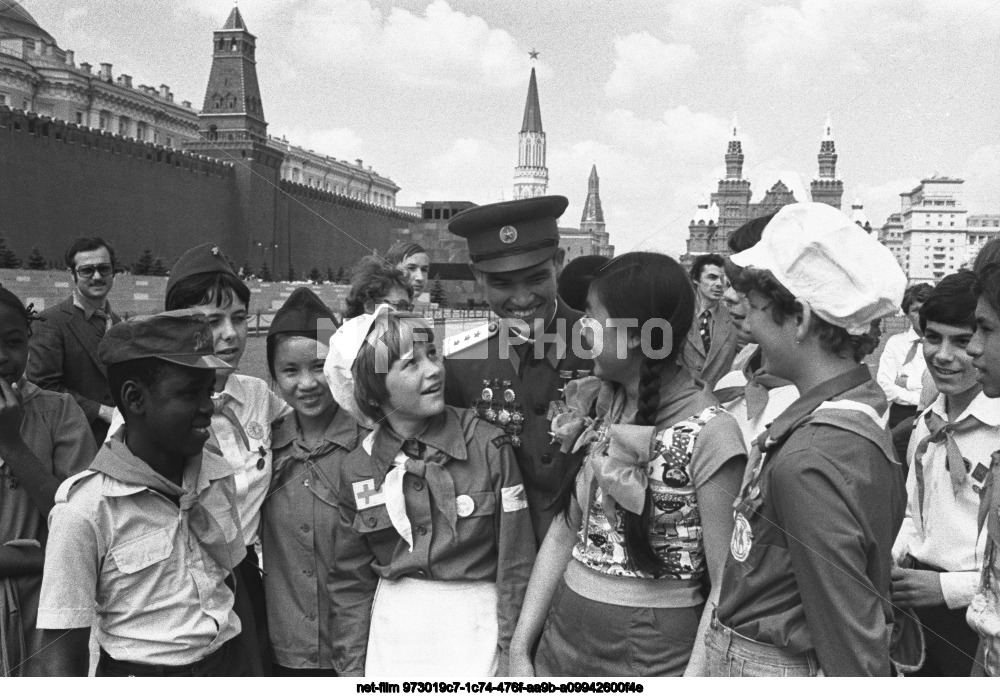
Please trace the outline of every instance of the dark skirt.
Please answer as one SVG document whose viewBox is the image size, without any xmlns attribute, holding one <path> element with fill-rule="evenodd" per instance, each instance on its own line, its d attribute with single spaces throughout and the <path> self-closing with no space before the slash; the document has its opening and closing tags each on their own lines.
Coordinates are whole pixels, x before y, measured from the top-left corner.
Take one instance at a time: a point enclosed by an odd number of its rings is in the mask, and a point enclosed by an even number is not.
<svg viewBox="0 0 1000 697">
<path fill-rule="evenodd" d="M 553 599 L 535 659 L 535 671 L 537 677 L 612 677 L 681 676 L 687 666 L 694 644 L 703 605 L 683 608 L 644 608 L 615 605 L 590 600 L 574 592 L 562 579 Z"/>
</svg>

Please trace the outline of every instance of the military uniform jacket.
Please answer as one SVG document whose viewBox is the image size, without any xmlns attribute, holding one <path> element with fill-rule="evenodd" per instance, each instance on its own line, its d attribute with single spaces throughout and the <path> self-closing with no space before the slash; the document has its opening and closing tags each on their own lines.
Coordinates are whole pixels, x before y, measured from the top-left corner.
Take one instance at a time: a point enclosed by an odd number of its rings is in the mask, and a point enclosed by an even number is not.
<svg viewBox="0 0 1000 697">
<path fill-rule="evenodd" d="M 583 315 L 573 310 L 559 300 L 555 317 L 546 333 L 558 332 L 564 344 L 554 341 L 546 341 L 544 357 L 540 359 L 534 357 L 534 345 L 509 347 L 508 357 L 502 357 L 498 323 L 493 323 L 463 335 L 446 339 L 444 348 L 446 373 L 445 399 L 447 404 L 460 408 L 472 407 L 481 397 L 485 380 L 509 381 L 523 417 L 523 431 L 519 434 L 521 442 L 515 453 L 527 494 L 532 522 L 538 543 L 543 539 L 555 513 L 550 508 L 565 478 L 569 464 L 567 456 L 561 453 L 559 443 L 552 444 L 548 414 L 550 402 L 562 399 L 562 389 L 569 379 L 583 377 L 582 371 L 592 371 L 593 360 L 575 356 L 571 339 L 573 327 Z"/>
<path fill-rule="evenodd" d="M 457 517 L 453 532 L 432 493 L 429 479 L 407 470 L 403 477 L 402 491 L 413 542 L 412 549 L 392 523 L 382 486 L 404 441 L 387 427 L 376 428 L 341 464 L 339 491 L 339 521 L 333 533 L 334 553 L 327 585 L 329 598 L 334 667 L 341 676 L 364 676 L 364 671 L 372 606 L 379 577 L 393 580 L 405 577 L 435 581 L 494 581 L 497 588 L 498 643 L 506 656 L 534 562 L 535 546 L 522 483 L 509 443 L 509 435 L 467 413 L 447 407 L 417 439 L 427 448 L 428 470 L 435 458 L 454 482 Z M 442 617 L 439 631 L 448 632 L 448 617 Z"/>
</svg>

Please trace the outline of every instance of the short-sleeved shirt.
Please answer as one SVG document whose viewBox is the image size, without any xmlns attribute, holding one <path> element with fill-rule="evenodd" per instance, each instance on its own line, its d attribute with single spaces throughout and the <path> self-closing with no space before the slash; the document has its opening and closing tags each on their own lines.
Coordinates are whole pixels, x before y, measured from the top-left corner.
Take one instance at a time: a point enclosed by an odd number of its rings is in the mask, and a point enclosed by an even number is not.
<svg viewBox="0 0 1000 697">
<path fill-rule="evenodd" d="M 211 431 L 225 459 L 230 463 L 235 479 L 239 512 L 244 529 L 245 542 L 248 547 L 257 540 L 260 521 L 260 510 L 270 485 L 272 470 L 272 459 L 270 423 L 291 411 L 286 403 L 271 391 L 266 382 L 258 378 L 234 373 L 227 379 L 224 388 L 215 395 L 226 399 L 247 437 L 247 443 L 229 418 L 217 409 L 212 417 Z M 109 433 L 114 433 L 125 423 L 116 408 Z"/>
<path fill-rule="evenodd" d="M 765 432 L 755 444 L 736 510 L 736 519 L 730 551 L 723 574 L 717 616 L 721 623 L 749 639 L 796 653 L 814 650 L 824 672 L 829 675 L 889 675 L 889 627 L 893 620 L 890 585 L 892 544 L 902 521 L 905 503 L 902 471 L 887 433 L 888 403 L 865 365 L 858 368 L 825 382 L 799 397 Z M 762 444 L 765 458 L 758 456 Z"/>
<path fill-rule="evenodd" d="M 719 408 L 717 402 L 696 383 L 687 368 L 680 366 L 675 376 L 661 385 L 661 402 L 657 417 L 652 459 L 645 467 L 653 507 L 649 519 L 647 540 L 665 567 L 664 574 L 656 579 L 637 568 L 629 557 L 624 540 L 624 520 L 620 514 L 613 516 L 613 524 L 604 509 L 604 494 L 596 481 L 586 476 L 590 470 L 585 466 L 578 477 L 576 502 L 581 508 L 581 525 L 565 577 L 568 585 L 579 594 L 599 602 L 637 607 L 681 607 L 697 605 L 703 600 L 700 583 L 706 567 L 697 492 L 727 461 L 745 454 L 742 438 L 734 419 Z M 601 432 L 603 423 L 620 417 L 621 391 L 608 399 L 611 390 L 603 389 L 598 398 L 597 413 L 609 415 L 591 426 Z M 590 445 L 591 453 L 601 447 L 601 441 Z"/>
<path fill-rule="evenodd" d="M 72 629 L 92 626 L 99 645 L 114 659 L 157 665 L 186 665 L 204 658 L 240 633 L 240 622 L 233 608 L 234 596 L 224 579 L 245 554 L 239 520 L 235 512 L 235 487 L 230 466 L 224 459 L 208 450 L 188 462 L 183 474 L 183 488 L 170 482 L 132 454 L 123 442 L 124 428 L 101 448 L 90 469 L 62 483 L 52 512 L 37 626 L 47 629 Z M 210 531 L 219 546 L 214 549 L 201 543 Z M 184 497 L 195 497 L 194 508 L 184 511 Z"/>
<path fill-rule="evenodd" d="M 339 526 L 335 534 L 334 566 L 328 585 L 330 600 L 335 669 L 342 675 L 363 675 L 372 604 L 379 577 L 393 580 L 405 577 L 438 581 L 495 581 L 498 599 L 499 646 L 506 653 L 515 627 L 534 560 L 535 542 L 522 482 L 509 441 L 510 436 L 468 412 L 447 407 L 417 439 L 431 451 L 447 455 L 442 466 L 454 481 L 458 514 L 455 534 L 433 500 L 426 480 L 407 470 L 403 478 L 404 505 L 412 528 L 413 549 L 393 526 L 382 491 L 383 483 L 404 441 L 387 427 L 376 428 L 344 461 L 341 469 Z M 442 618 L 441 631 L 447 631 L 447 618 Z"/>
<path fill-rule="evenodd" d="M 273 425 L 274 474 L 270 492 L 263 506 L 261 532 L 268 625 L 275 662 L 284 667 L 298 669 L 331 669 L 333 664 L 329 617 L 329 600 L 326 587 L 327 575 L 333 562 L 335 534 L 339 517 L 338 499 L 340 470 L 343 459 L 357 445 L 363 430 L 346 411 L 338 410 L 328 426 L 321 442 L 311 448 L 304 442 L 294 413 L 282 418 Z"/>
<path fill-rule="evenodd" d="M 24 400 L 24 418 L 20 429 L 22 438 L 29 448 L 49 470 L 54 477 L 60 481 L 87 468 L 93 459 L 96 449 L 86 417 L 71 395 L 44 390 L 29 382 L 25 382 L 20 390 Z M 9 465 L 0 461 L 0 545 L 16 540 L 35 540 L 44 548 L 48 535 L 46 520 L 13 474 Z M 10 578 L 18 597 L 18 604 L 25 641 L 25 655 L 29 657 L 38 654 L 42 650 L 41 633 L 35 627 L 42 578 L 41 573 Z M 29 675 L 34 673 L 34 665 L 29 659 L 24 672 Z"/>
<path fill-rule="evenodd" d="M 956 492 L 948 462 L 946 441 L 927 442 L 920 461 L 917 461 L 918 448 L 929 435 L 928 415 L 933 414 L 948 423 L 946 396 L 941 394 L 916 422 L 908 449 L 907 504 L 905 517 L 893 548 L 893 556 L 898 560 L 908 554 L 922 563 L 945 570 L 938 576 L 947 607 L 954 609 L 968 606 L 979 583 L 987 537 L 985 529 L 977 530 L 977 519 L 981 503 L 980 486 L 990 468 L 993 453 L 1000 451 L 1000 399 L 990 398 L 980 392 L 954 423 L 958 428 L 950 434 L 966 465 L 964 481 Z"/>
</svg>

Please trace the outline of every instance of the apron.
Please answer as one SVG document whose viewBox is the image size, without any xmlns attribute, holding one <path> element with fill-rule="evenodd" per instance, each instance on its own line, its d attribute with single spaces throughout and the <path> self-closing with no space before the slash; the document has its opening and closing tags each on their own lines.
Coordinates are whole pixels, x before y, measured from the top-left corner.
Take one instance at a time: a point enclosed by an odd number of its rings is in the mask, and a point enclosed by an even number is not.
<svg viewBox="0 0 1000 697">
<path fill-rule="evenodd" d="M 396 580 L 380 579 L 373 603 L 366 661 L 365 677 L 492 677 L 497 670 L 499 657 L 496 584 L 488 581 L 432 581 L 404 577 Z"/>
</svg>

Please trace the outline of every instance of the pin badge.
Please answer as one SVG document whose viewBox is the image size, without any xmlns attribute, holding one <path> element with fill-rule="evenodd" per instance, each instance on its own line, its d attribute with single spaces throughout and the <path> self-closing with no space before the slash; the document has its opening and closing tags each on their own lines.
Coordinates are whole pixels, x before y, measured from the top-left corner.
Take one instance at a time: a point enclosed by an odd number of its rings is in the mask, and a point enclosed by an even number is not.
<svg viewBox="0 0 1000 697">
<path fill-rule="evenodd" d="M 517 228 L 508 225 L 501 228 L 499 232 L 499 237 L 502 243 L 507 244 L 511 244 L 516 241 L 518 234 Z"/>
<path fill-rule="evenodd" d="M 456 497 L 457 516 L 462 517 L 467 517 L 471 515 L 475 508 L 474 503 L 471 497 L 467 495 L 460 495 Z"/>
<path fill-rule="evenodd" d="M 247 434 L 252 438 L 256 440 L 262 440 L 264 436 L 264 429 L 262 425 L 255 421 L 250 421 L 247 426 Z"/>
</svg>

